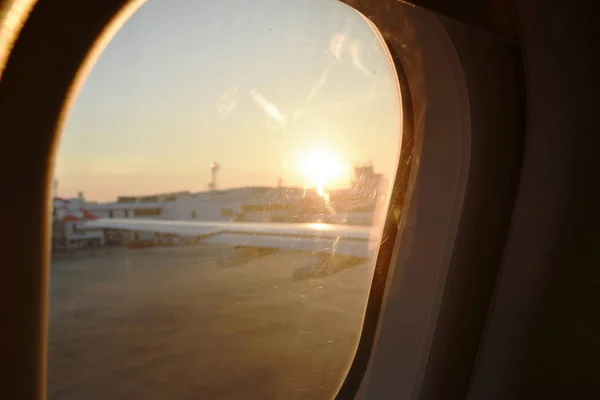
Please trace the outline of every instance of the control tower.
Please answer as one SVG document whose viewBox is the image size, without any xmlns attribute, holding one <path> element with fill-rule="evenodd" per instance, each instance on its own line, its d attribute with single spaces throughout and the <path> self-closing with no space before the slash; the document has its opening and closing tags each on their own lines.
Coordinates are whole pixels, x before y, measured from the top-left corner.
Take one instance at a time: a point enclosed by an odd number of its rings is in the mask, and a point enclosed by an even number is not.
<svg viewBox="0 0 600 400">
<path fill-rule="evenodd" d="M 211 174 L 211 181 L 208 185 L 209 190 L 213 191 L 217 190 L 217 176 L 220 169 L 220 165 L 215 161 L 214 161 L 210 164 Z"/>
</svg>

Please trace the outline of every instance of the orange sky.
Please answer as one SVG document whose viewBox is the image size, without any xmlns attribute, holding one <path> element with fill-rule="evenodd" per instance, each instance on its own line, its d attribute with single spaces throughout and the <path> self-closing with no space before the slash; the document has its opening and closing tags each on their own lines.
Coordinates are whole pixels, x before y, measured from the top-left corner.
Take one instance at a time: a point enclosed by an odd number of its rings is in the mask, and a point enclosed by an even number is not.
<svg viewBox="0 0 600 400">
<path fill-rule="evenodd" d="M 66 123 L 60 145 L 55 175 L 59 182 L 58 195 L 69 198 L 82 190 L 88 200 L 111 201 L 119 196 L 182 190 L 206 190 L 210 177 L 209 164 L 216 159 L 221 166 L 217 181 L 220 188 L 251 185 L 276 185 L 280 176 L 286 184 L 313 186 L 326 175 L 328 187 L 348 186 L 351 175 L 351 165 L 372 160 L 376 169 L 392 179 L 395 170 L 401 136 L 400 100 L 395 74 L 379 38 L 358 13 L 336 1 L 225 0 L 216 2 L 180 0 L 176 3 L 150 0 L 120 29 L 97 62 L 77 99 Z M 312 160 L 312 167 L 307 167 L 307 160 Z"/>
</svg>

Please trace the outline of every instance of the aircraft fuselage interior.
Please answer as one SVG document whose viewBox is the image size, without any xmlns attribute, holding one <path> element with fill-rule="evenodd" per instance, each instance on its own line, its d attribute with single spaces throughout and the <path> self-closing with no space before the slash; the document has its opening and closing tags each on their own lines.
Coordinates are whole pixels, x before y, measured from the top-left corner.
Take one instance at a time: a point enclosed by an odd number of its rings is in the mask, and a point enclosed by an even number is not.
<svg viewBox="0 0 600 400">
<path fill-rule="evenodd" d="M 160 398 L 436 399 L 578 399 L 598 397 L 600 247 L 598 229 L 599 177 L 597 29 L 591 4 L 534 0 L 409 0 L 298 0 L 245 2 L 130 0 L 0 0 L 0 169 L 3 183 L 0 297 L 0 399 L 69 399 L 94 394 L 99 397 Z M 84 203 L 99 217 L 80 222 L 59 221 L 75 239 L 96 231 L 104 244 L 108 232 L 179 236 L 194 239 L 189 255 L 169 246 L 174 258 L 193 264 L 169 275 L 158 264 L 162 248 L 128 250 L 123 246 L 77 265 L 76 255 L 58 259 L 66 279 L 54 274 L 53 180 L 63 158 L 89 167 L 73 167 L 62 175 L 90 185 L 94 150 L 112 149 L 94 173 L 115 178 L 150 168 L 151 150 L 167 152 L 179 145 L 164 165 L 181 164 L 181 179 L 199 180 L 194 159 L 206 165 L 201 190 L 172 200 L 130 203 L 149 214 L 112 218 L 129 200 Z M 245 188 L 254 167 L 278 190 L 296 178 L 277 178 L 290 164 L 275 158 L 299 159 L 300 169 L 332 216 L 345 205 L 344 188 L 324 187 L 352 169 L 334 160 L 335 152 L 388 167 L 382 197 L 369 203 L 376 214 L 366 227 L 347 223 L 353 212 L 339 211 L 337 220 L 288 221 L 281 210 L 267 222 L 225 220 L 227 212 L 201 222 L 204 204 L 231 211 L 241 204 L 225 198 L 216 185 Z M 120 324 L 146 295 L 139 324 L 163 311 L 172 325 L 163 342 L 146 347 L 147 357 L 116 361 L 107 356 L 139 340 L 116 327 L 92 356 L 78 358 L 56 346 L 87 340 L 78 330 L 94 316 L 77 307 L 96 307 L 100 319 L 110 305 L 116 314 L 101 324 Z M 163 347 L 180 346 L 192 335 L 170 313 L 190 313 L 189 321 L 207 319 L 197 343 L 221 343 L 224 352 L 261 363 L 253 369 L 211 354 L 211 366 L 201 369 L 202 355 L 170 370 L 174 378 L 188 379 L 188 391 L 143 392 L 164 378 L 144 371 Z M 138 84 L 157 89 L 162 81 L 139 68 L 152 51 L 177 36 L 179 40 L 152 63 L 168 76 L 163 98 L 126 87 Z M 145 120 L 185 110 L 189 102 L 199 109 L 172 120 L 163 131 L 189 130 L 190 145 L 181 145 L 175 134 L 156 146 L 151 131 L 161 126 Z M 204 255 L 225 244 L 260 255 L 244 266 L 218 267 Z M 73 374 L 106 362 L 136 370 L 130 386 L 115 383 L 118 392 L 108 392 L 112 375 Z M 248 309 L 264 303 L 273 336 L 241 337 L 259 326 Z M 195 315 L 197 303 L 177 308 L 174 298 L 192 295 L 191 275 L 199 291 L 205 291 L 206 315 Z M 294 153 L 308 138 L 328 135 L 331 153 Z M 167 186 L 180 178 L 165 167 L 165 175 L 149 174 L 144 183 Z M 186 73 L 198 75 L 183 98 L 170 86 Z M 136 148 L 126 132 L 134 118 L 148 133 Z M 88 136 L 90 153 L 75 154 L 75 129 Z M 346 342 L 344 357 L 333 367 L 325 357 Z M 163 102 L 154 112 L 134 109 L 134 101 Z M 320 268 L 302 266 L 306 251 L 316 254 Z M 200 98 L 218 86 L 225 93 L 209 104 Z M 229 324 L 238 305 L 247 328 Z M 122 260 L 114 269 L 101 269 L 102 257 Z M 117 167 L 117 155 L 138 156 L 140 160 Z M 122 179 L 118 189 L 130 196 L 137 189 Z M 208 146 L 217 149 L 220 165 L 205 156 Z M 166 275 L 175 289 L 161 301 L 158 296 L 168 289 Z M 231 381 L 220 381 L 218 370 L 231 371 Z M 76 279 L 91 280 L 95 273 L 99 278 L 84 289 Z M 83 391 L 89 383 L 107 391 Z M 103 126 L 117 139 L 102 138 Z M 320 357 L 318 363 L 304 355 L 312 351 Z M 310 322 L 311 314 L 331 324 Z M 346 185 L 358 191 L 358 177 Z M 125 286 L 140 298 L 125 297 Z M 340 333 L 353 314 L 352 328 Z M 111 97 L 114 87 L 126 93 Z M 344 267 L 332 263 L 336 254 Z M 62 254 L 81 254 L 66 248 Z"/>
</svg>

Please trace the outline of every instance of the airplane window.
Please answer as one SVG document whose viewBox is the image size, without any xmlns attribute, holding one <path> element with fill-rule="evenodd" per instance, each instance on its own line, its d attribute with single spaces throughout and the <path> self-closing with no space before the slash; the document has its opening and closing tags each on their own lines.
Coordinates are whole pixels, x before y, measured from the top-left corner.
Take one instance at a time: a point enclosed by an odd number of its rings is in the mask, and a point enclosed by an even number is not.
<svg viewBox="0 0 600 400">
<path fill-rule="evenodd" d="M 360 333 L 385 213 L 398 161 L 402 130 L 401 100 L 396 73 L 386 46 L 373 25 L 354 9 L 333 0 L 274 0 L 168 1 L 149 0 L 122 26 L 102 52 L 79 93 L 63 128 L 55 170 L 51 305 L 49 333 L 49 399 L 165 398 L 190 399 L 204 398 L 325 399 L 334 396 L 353 360 Z"/>
</svg>

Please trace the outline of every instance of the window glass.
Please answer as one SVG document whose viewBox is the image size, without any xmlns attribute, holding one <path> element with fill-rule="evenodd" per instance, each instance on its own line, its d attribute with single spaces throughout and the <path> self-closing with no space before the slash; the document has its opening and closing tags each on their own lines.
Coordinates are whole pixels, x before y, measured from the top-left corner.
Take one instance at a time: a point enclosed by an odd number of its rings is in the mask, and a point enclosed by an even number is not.
<svg viewBox="0 0 600 400">
<path fill-rule="evenodd" d="M 95 64 L 72 109 L 63 131 L 55 171 L 48 398 L 53 399 L 105 399 L 109 398 L 180 399 L 320 399 L 334 396 L 352 361 L 359 339 L 382 223 L 396 169 L 401 139 L 401 101 L 396 74 L 386 47 L 372 24 L 350 7 L 333 0 L 271 0 L 169 1 L 149 0 L 119 30 Z"/>
</svg>

